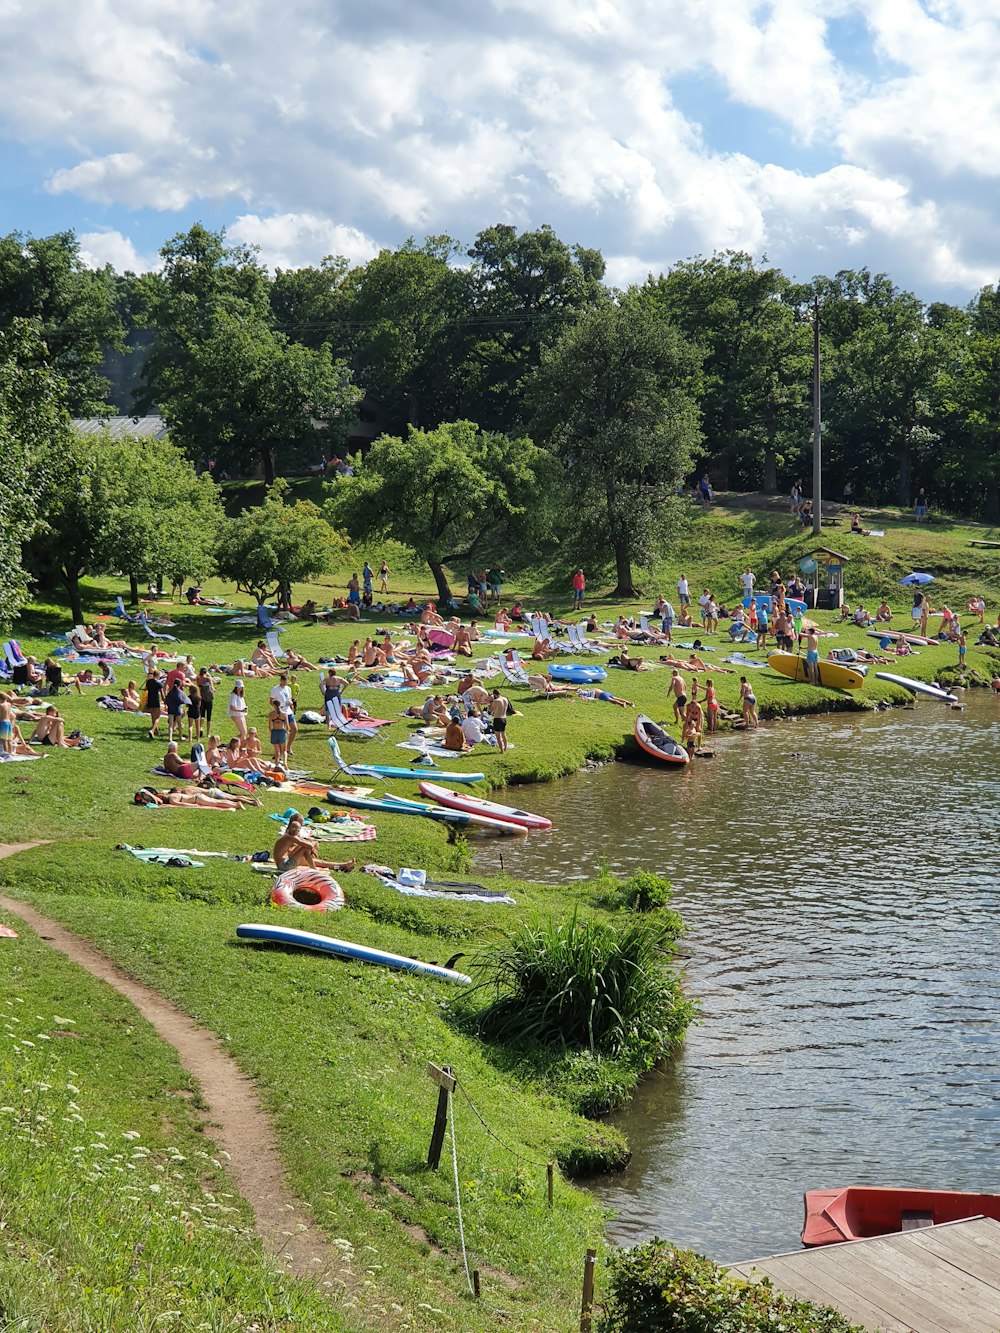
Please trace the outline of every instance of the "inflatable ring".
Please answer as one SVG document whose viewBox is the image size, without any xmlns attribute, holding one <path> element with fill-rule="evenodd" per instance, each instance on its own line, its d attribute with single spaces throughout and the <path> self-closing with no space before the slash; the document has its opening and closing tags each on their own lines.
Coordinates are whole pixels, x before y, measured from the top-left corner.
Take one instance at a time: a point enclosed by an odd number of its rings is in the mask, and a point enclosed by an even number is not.
<svg viewBox="0 0 1000 1333">
<path fill-rule="evenodd" d="M 325 872 L 304 867 L 285 871 L 277 877 L 271 891 L 271 902 L 277 906 L 298 908 L 319 911 L 337 911 L 345 905 L 345 897 L 341 886 Z"/>
<path fill-rule="evenodd" d="M 605 679 L 607 674 L 604 668 L 598 665 L 570 664 L 549 664 L 549 676 L 555 680 L 562 680 L 580 684 L 591 684 L 599 682 Z"/>
</svg>

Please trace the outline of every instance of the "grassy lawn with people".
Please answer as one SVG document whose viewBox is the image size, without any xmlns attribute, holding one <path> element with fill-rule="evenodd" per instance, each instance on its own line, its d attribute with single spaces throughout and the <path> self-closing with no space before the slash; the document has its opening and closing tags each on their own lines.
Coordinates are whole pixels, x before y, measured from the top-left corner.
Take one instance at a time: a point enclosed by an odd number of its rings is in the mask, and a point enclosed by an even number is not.
<svg viewBox="0 0 1000 1333">
<path fill-rule="evenodd" d="M 376 841 L 321 845 L 331 859 L 358 858 L 355 870 L 338 874 L 348 907 L 330 917 L 269 906 L 270 880 L 243 861 L 209 858 L 202 868 L 148 865 L 117 849 L 123 844 L 246 854 L 270 849 L 282 826 L 267 816 L 322 803 L 312 796 L 260 791 L 262 806 L 233 812 L 136 806 L 138 788 L 180 785 L 149 772 L 166 751 L 165 724 L 151 741 L 145 716 L 97 708 L 100 685 L 55 699 L 67 727 L 94 739 L 89 750 L 45 749 L 41 761 L 0 765 L 0 843 L 43 843 L 0 863 L 0 889 L 63 923 L 215 1034 L 261 1091 L 293 1189 L 333 1248 L 350 1255 L 349 1273 L 334 1265 L 318 1287 L 288 1277 L 248 1232 L 248 1214 L 211 1145 L 212 1127 L 174 1053 L 118 996 L 54 953 L 11 914 L 0 912 L 21 938 L 0 941 L 0 970 L 14 1019 L 0 1097 L 17 1127 L 0 1152 L 0 1171 L 29 1183 L 19 1202 L 6 1189 L 0 1215 L 29 1263 L 4 1258 L 2 1299 L 13 1327 L 79 1328 L 194 1327 L 259 1328 L 571 1328 L 577 1316 L 584 1250 L 601 1245 L 602 1211 L 570 1178 L 623 1162 L 627 1150 L 618 1132 L 579 1113 L 629 1093 L 642 1069 L 614 1056 L 514 1050 L 477 1036 L 476 1016 L 488 1000 L 427 979 L 236 941 L 235 926 L 257 920 L 321 930 L 370 946 L 466 969 L 522 927 L 567 925 L 572 915 L 616 927 L 632 920 L 627 892 L 606 878 L 566 888 L 523 883 L 475 869 L 476 845 L 427 820 L 378 812 Z M 911 630 L 906 572 L 926 569 L 933 606 L 951 605 L 971 632 L 964 675 L 954 645 L 935 646 L 870 670 L 861 690 L 845 693 L 794 682 L 770 670 L 722 670 L 729 635 L 674 629 L 675 645 L 702 639 L 722 709 L 739 714 L 739 674 L 751 676 L 762 722 L 793 714 L 904 703 L 906 691 L 873 677 L 876 669 L 945 684 L 988 683 L 1000 670 L 1000 649 L 974 647 L 980 625 L 965 606 L 982 593 L 989 624 L 1000 609 L 1000 551 L 968 545 L 997 534 L 957 524 L 865 520 L 883 539 L 825 530 L 822 544 L 851 556 L 845 575 L 848 602 L 893 606 L 891 628 Z M 603 686 L 635 707 L 537 693 L 496 679 L 513 705 L 506 756 L 484 746 L 440 765 L 486 772 L 474 792 L 557 778 L 592 760 L 640 761 L 631 730 L 638 710 L 678 731 L 667 694 L 671 672 L 656 645 L 635 648 L 650 670 L 609 669 Z M 686 573 L 694 602 L 705 586 L 731 606 L 747 563 L 764 591 L 772 568 L 789 575 L 819 543 L 780 512 L 693 509 L 676 534 L 670 559 L 644 579 L 644 602 L 628 607 L 602 599 L 602 571 L 589 572 L 586 608 L 602 622 L 649 610 L 660 591 L 677 606 L 676 579 Z M 259 633 L 203 609 L 163 603 L 178 643 L 158 642 L 169 666 L 179 653 L 210 669 L 247 658 Z M 479 1305 L 466 1294 L 449 1143 L 438 1172 L 425 1166 L 437 1095 L 427 1064 L 451 1065 L 460 1081 L 454 1104 L 465 1241 L 484 1290 Z M 420 725 L 401 711 L 446 685 L 397 694 L 356 684 L 344 692 L 390 723 L 373 741 L 340 740 L 347 761 L 405 765 L 416 756 L 396 747 Z M 481 882 L 515 898 L 514 906 L 404 897 L 360 870 L 368 861 Z M 280 641 L 316 664 L 383 627 L 403 635 L 406 619 L 382 611 L 353 624 L 337 609 L 328 624 L 291 624 Z M 569 617 L 571 565 L 513 571 L 503 601 Z M 69 625 L 64 605 L 40 595 L 13 629 L 24 651 L 43 660 Z M 154 1242 L 141 1242 L 118 1202 L 99 1142 L 113 1143 L 121 1171 L 134 1175 Z M 403 551 L 356 551 L 393 569 L 391 600 L 431 597 L 433 582 Z M 301 724 L 292 762 L 324 782 L 336 778 L 325 725 Z M 863 629 L 820 610 L 821 646 L 882 651 Z M 293 600 L 331 604 L 342 596 L 354 563 L 318 584 L 293 588 Z M 88 581 L 84 605 L 90 617 L 110 612 L 124 583 Z M 250 680 L 245 687 L 251 718 L 266 745 L 269 680 Z M 201 1228 L 205 1191 L 235 1210 L 218 1230 Z M 322 709 L 318 673 L 299 671 L 299 709 Z M 82 1272 L 90 1273 L 87 1317 L 60 1311 Z M 228 677 L 219 677 L 213 727 L 228 739 Z M 194 1293 L 176 1296 L 166 1277 L 180 1269 L 206 1275 Z M 83 1208 L 71 1182 L 78 1157 L 95 1192 L 94 1208 Z M 144 1325 L 123 1293 L 136 1268 L 144 1274 Z M 415 797 L 414 781 L 358 779 L 362 785 Z M 141 629 L 109 619 L 108 634 L 146 648 Z M 74 1209 L 74 1248 L 55 1237 L 63 1209 Z M 115 667 L 118 687 L 144 678 L 138 663 Z M 545 1167 L 557 1163 L 554 1206 L 547 1206 Z M 204 590 L 247 606 L 223 584 L 206 582 Z M 150 1150 L 132 1161 L 132 1142 Z"/>
</svg>

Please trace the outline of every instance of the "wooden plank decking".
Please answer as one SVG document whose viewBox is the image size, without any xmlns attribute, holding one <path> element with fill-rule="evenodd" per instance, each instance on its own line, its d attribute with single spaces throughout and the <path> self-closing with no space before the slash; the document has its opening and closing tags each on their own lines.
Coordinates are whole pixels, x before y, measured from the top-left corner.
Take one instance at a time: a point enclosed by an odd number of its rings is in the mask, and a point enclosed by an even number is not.
<svg viewBox="0 0 1000 1333">
<path fill-rule="evenodd" d="M 858 1325 L 887 1333 L 997 1333 L 1000 1328 L 1000 1222 L 983 1217 L 871 1239 L 831 1245 L 728 1266 L 730 1271 L 746 1278 L 767 1276 L 775 1287 L 789 1296 L 831 1306 Z"/>
</svg>

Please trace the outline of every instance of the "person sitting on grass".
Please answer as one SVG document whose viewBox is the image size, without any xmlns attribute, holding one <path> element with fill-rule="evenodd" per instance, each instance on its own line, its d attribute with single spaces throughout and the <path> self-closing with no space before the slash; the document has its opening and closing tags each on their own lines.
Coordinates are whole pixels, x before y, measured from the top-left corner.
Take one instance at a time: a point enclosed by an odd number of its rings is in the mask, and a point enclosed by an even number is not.
<svg viewBox="0 0 1000 1333">
<path fill-rule="evenodd" d="M 634 671 L 640 671 L 649 670 L 648 665 L 641 656 L 633 657 L 630 655 L 627 646 L 623 646 L 620 655 L 620 665 L 626 669 Z"/>
<path fill-rule="evenodd" d="M 162 767 L 172 776 L 182 779 L 190 780 L 198 777 L 198 769 L 192 762 L 182 760 L 179 751 L 179 747 L 177 741 L 170 741 L 162 762 Z"/>
<path fill-rule="evenodd" d="M 44 715 L 37 722 L 29 741 L 59 748 L 73 748 L 78 742 L 79 737 L 74 741 L 67 739 L 65 731 L 65 723 L 54 704 L 46 708 Z"/>
<path fill-rule="evenodd" d="M 469 657 L 473 657 L 472 642 L 472 630 L 459 625 L 455 627 L 454 635 L 453 650 L 456 654 Z M 474 620 L 472 626 L 477 626 Z"/>
<path fill-rule="evenodd" d="M 864 607 L 863 603 L 859 603 L 853 614 L 853 620 L 856 625 L 860 627 L 870 627 L 874 622 L 873 618 L 868 610 Z"/>
<path fill-rule="evenodd" d="M 541 661 L 547 660 L 557 655 L 558 650 L 554 645 L 549 642 L 536 637 L 534 641 L 531 653 L 532 660 Z"/>
<path fill-rule="evenodd" d="M 291 870 L 303 868 L 348 872 L 354 869 L 355 863 L 354 859 L 344 862 L 330 862 L 317 859 L 317 843 L 306 833 L 303 816 L 296 813 L 289 820 L 284 832 L 277 838 L 273 848 L 273 859 L 279 872 L 284 873 Z"/>
<path fill-rule="evenodd" d="M 892 616 L 892 610 L 884 599 L 876 610 L 875 617 L 875 623 L 890 623 Z"/>
<path fill-rule="evenodd" d="M 317 667 L 301 655 L 289 648 L 285 650 L 285 660 L 283 664 L 279 664 L 282 670 L 288 671 L 293 670 L 314 671 L 318 669 Z"/>
<path fill-rule="evenodd" d="M 248 729 L 247 737 L 240 744 L 238 759 L 240 767 L 259 773 L 265 772 L 267 766 L 262 756 L 262 746 L 256 726 Z M 233 738 L 238 741 L 239 737 Z"/>
<path fill-rule="evenodd" d="M 483 741 L 485 733 L 483 718 L 481 711 L 476 705 L 470 704 L 466 718 L 462 721 L 462 730 L 469 747 L 473 747 Z"/>
<path fill-rule="evenodd" d="M 446 749 L 458 752 L 465 752 L 471 748 L 467 741 L 459 716 L 453 715 L 447 721 L 443 745 Z"/>
</svg>

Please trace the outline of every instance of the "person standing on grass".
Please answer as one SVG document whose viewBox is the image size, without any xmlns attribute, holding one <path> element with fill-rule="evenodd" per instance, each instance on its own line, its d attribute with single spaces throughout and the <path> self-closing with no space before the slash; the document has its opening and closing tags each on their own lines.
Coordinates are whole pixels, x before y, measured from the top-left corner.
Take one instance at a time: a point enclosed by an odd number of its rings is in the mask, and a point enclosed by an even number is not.
<svg viewBox="0 0 1000 1333">
<path fill-rule="evenodd" d="M 294 703 L 287 675 L 283 673 L 279 679 L 279 683 L 270 690 L 270 702 L 278 709 L 284 720 L 282 724 L 286 731 L 285 758 L 290 757 L 297 732 L 297 727 L 294 711 Z"/>
<path fill-rule="evenodd" d="M 242 679 L 237 678 L 233 684 L 233 688 L 228 701 L 228 714 L 236 729 L 238 737 L 241 743 L 245 742 L 247 734 L 247 720 L 248 708 L 244 693 L 244 685 Z"/>
<path fill-rule="evenodd" d="M 186 685 L 186 690 L 189 701 L 187 713 L 187 741 L 201 740 L 203 723 L 201 705 L 201 697 L 199 687 L 196 681 L 191 681 Z"/>
<path fill-rule="evenodd" d="M 683 608 L 690 605 L 689 585 L 686 575 L 682 574 L 679 579 L 677 585 L 678 598 L 680 607 Z"/>
<path fill-rule="evenodd" d="M 146 695 L 146 710 L 150 719 L 149 739 L 154 739 L 158 734 L 159 719 L 162 715 L 163 687 L 155 665 L 151 665 L 143 688 Z"/>
<path fill-rule="evenodd" d="M 379 573 L 380 585 L 380 593 L 389 593 L 389 583 L 390 569 L 386 561 L 383 559 L 380 565 Z"/>
<path fill-rule="evenodd" d="M 764 650 L 766 647 L 766 642 L 768 630 L 768 610 L 766 604 L 762 603 L 758 606 L 757 619 L 757 633 L 756 646 L 758 650 Z"/>
<path fill-rule="evenodd" d="M 674 722 L 681 722 L 683 718 L 683 712 L 687 702 L 687 696 L 685 682 L 678 669 L 675 668 L 672 673 L 669 690 L 673 697 Z"/>
<path fill-rule="evenodd" d="M 820 686 L 819 648 L 818 635 L 816 627 L 809 627 L 806 636 L 806 670 L 809 682 L 816 686 Z"/>
<path fill-rule="evenodd" d="M 281 704 L 274 702 L 269 713 L 268 721 L 270 732 L 270 742 L 273 748 L 274 763 L 283 769 L 287 762 L 287 748 L 288 732 L 286 722 L 286 717 Z"/>
<path fill-rule="evenodd" d="M 207 669 L 203 667 L 198 674 L 197 681 L 200 697 L 200 712 L 206 734 L 208 734 L 211 725 L 214 700 L 215 684 Z"/>
<path fill-rule="evenodd" d="M 753 595 L 753 591 L 756 579 L 749 566 L 747 566 L 744 572 L 740 575 L 739 580 L 743 590 L 743 596 L 750 599 Z"/>
<path fill-rule="evenodd" d="M 572 606 L 574 611 L 582 611 L 586 584 L 585 576 L 582 569 L 578 568 L 575 572 L 572 579 L 572 587 L 573 591 Z"/>
<path fill-rule="evenodd" d="M 507 719 L 509 711 L 509 704 L 507 699 L 500 693 L 498 689 L 494 689 L 489 707 L 493 733 L 496 737 L 499 753 L 507 753 Z"/>
<path fill-rule="evenodd" d="M 925 489 L 922 486 L 918 491 L 915 499 L 914 510 L 916 522 L 923 522 L 927 514 L 928 504 L 928 500 Z"/>
<path fill-rule="evenodd" d="M 964 672 L 966 664 L 966 656 L 968 637 L 967 632 L 963 630 L 960 634 L 958 639 L 959 661 L 960 670 Z"/>
</svg>

